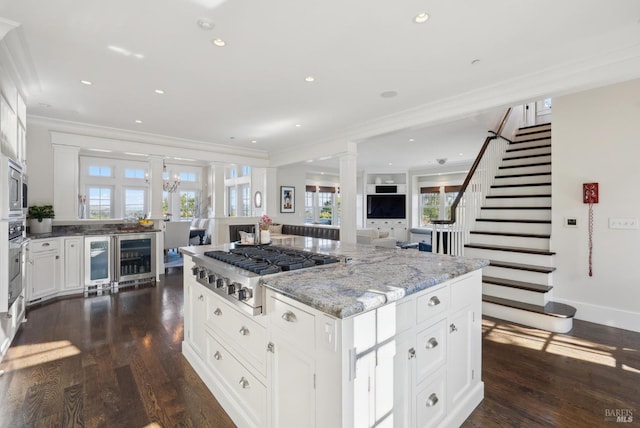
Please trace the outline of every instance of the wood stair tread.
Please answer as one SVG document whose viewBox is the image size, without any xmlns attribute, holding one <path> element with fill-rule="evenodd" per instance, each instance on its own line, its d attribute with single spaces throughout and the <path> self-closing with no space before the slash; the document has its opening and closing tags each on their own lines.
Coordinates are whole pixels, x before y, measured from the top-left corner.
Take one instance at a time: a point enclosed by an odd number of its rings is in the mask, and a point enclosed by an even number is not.
<svg viewBox="0 0 640 428">
<path fill-rule="evenodd" d="M 544 306 L 525 303 L 508 299 L 490 296 L 483 294 L 482 298 L 483 302 L 487 302 L 523 310 L 560 318 L 573 318 L 576 312 L 575 308 L 569 305 L 551 301 L 546 303 Z"/>
<path fill-rule="evenodd" d="M 504 152 L 507 153 L 518 152 L 520 151 L 533 150 L 545 148 L 550 148 L 552 144 L 542 144 L 540 145 L 517 148 L 508 149 Z"/>
<path fill-rule="evenodd" d="M 526 219 L 505 219 L 485 218 L 479 218 L 475 221 L 487 222 L 506 223 L 517 223 L 538 224 L 551 224 L 551 220 Z"/>
<path fill-rule="evenodd" d="M 519 156 L 511 156 L 503 157 L 503 161 L 526 159 L 532 158 L 543 157 L 551 156 L 551 153 L 542 153 L 540 154 L 525 155 Z"/>
<path fill-rule="evenodd" d="M 464 247 L 467 248 L 483 249 L 487 250 L 502 251 L 518 253 L 534 254 L 539 255 L 554 255 L 557 253 L 547 250 L 532 248 L 517 247 L 496 245 L 484 244 L 465 244 Z"/>
<path fill-rule="evenodd" d="M 493 260 L 489 260 L 490 266 L 506 268 L 512 269 L 529 271 L 533 272 L 542 273 L 551 273 L 557 269 L 554 267 L 549 267 L 534 265 L 525 264 L 508 262 Z"/>
<path fill-rule="evenodd" d="M 514 198 L 550 198 L 552 194 L 532 194 L 528 195 L 517 194 L 513 195 L 487 195 L 486 198 L 489 199 L 495 199 Z"/>
<path fill-rule="evenodd" d="M 489 235 L 500 236 L 513 237 L 532 238 L 550 239 L 550 234 L 538 234 L 516 233 L 501 232 L 481 231 L 470 231 L 470 234 L 478 234 Z"/>
<path fill-rule="evenodd" d="M 498 206 L 494 207 L 481 207 L 481 210 L 551 210 L 551 206 L 511 206 L 505 207 L 501 206 Z"/>
<path fill-rule="evenodd" d="M 497 175 L 496 174 L 495 179 L 518 178 L 524 177 L 545 176 L 550 176 L 552 172 L 538 172 L 536 173 L 531 173 L 515 174 L 501 175 Z"/>
<path fill-rule="evenodd" d="M 492 284 L 508 287 L 531 291 L 536 292 L 545 293 L 549 291 L 554 287 L 546 285 L 532 283 L 523 281 L 519 281 L 488 276 L 482 276 L 482 282 Z"/>
<path fill-rule="evenodd" d="M 491 187 L 492 189 L 499 188 L 516 188 L 529 187 L 550 186 L 552 182 L 542 182 L 540 183 L 532 183 L 514 184 L 492 185 Z"/>
<path fill-rule="evenodd" d="M 535 141 L 550 140 L 552 136 L 546 136 L 542 137 L 538 136 L 539 137 L 529 138 L 525 139 L 516 141 L 511 141 L 510 145 L 513 144 L 517 144 Z M 522 134 L 516 135 L 516 137 L 521 136 L 528 135 L 532 135 L 536 133 L 530 133 L 528 134 Z M 540 133 L 544 132 L 548 132 L 548 130 L 542 130 L 544 131 L 540 131 Z"/>
</svg>

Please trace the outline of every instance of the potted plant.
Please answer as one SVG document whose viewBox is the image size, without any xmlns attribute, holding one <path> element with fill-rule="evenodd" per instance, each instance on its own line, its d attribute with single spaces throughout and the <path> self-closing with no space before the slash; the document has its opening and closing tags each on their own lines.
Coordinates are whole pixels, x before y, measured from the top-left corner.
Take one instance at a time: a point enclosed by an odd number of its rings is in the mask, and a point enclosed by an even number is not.
<svg viewBox="0 0 640 428">
<path fill-rule="evenodd" d="M 29 221 L 30 233 L 38 234 L 41 233 L 50 233 L 52 228 L 51 221 L 55 216 L 54 210 L 52 205 L 35 205 L 29 207 L 27 217 Z"/>
<path fill-rule="evenodd" d="M 270 230 L 269 226 L 272 224 L 272 220 L 266 213 L 260 219 L 259 225 L 260 231 L 260 243 L 265 244 L 270 243 Z"/>
</svg>

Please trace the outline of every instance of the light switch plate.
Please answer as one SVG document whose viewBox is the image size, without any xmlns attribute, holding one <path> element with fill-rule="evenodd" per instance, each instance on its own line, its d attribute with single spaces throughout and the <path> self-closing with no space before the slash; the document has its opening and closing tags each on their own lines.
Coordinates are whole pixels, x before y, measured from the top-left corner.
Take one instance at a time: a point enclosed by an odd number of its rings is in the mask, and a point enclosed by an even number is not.
<svg viewBox="0 0 640 428">
<path fill-rule="evenodd" d="M 609 218 L 609 229 L 625 229 L 627 230 L 632 229 L 638 229 L 639 227 L 637 218 Z"/>
</svg>

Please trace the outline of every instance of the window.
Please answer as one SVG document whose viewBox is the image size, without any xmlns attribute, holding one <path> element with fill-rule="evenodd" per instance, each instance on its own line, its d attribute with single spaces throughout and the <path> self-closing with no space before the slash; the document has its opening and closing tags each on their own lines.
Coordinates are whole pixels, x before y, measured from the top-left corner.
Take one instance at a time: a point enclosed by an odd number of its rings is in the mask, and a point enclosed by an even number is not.
<svg viewBox="0 0 640 428">
<path fill-rule="evenodd" d="M 451 206 L 455 200 L 461 187 L 459 186 L 433 186 L 431 187 L 420 187 L 421 196 L 420 200 L 421 206 L 421 226 L 425 226 L 431 223 L 432 220 L 443 219 L 451 219 Z"/>
<path fill-rule="evenodd" d="M 111 218 L 112 212 L 112 189 L 109 187 L 89 187 L 88 207 L 89 217 L 91 219 L 107 219 Z"/>
<path fill-rule="evenodd" d="M 140 169 L 126 168 L 124 174 L 125 178 L 136 179 L 145 179 L 146 174 L 144 169 Z"/>
<path fill-rule="evenodd" d="M 192 219 L 195 217 L 196 195 L 196 191 L 179 191 L 180 199 L 180 220 L 188 219 Z"/>
<path fill-rule="evenodd" d="M 323 186 L 307 185 L 305 195 L 305 223 L 315 223 L 331 225 L 339 225 L 338 214 L 340 203 L 340 198 L 337 192 L 337 187 L 329 186 Z"/>
<path fill-rule="evenodd" d="M 237 216 L 237 190 L 235 186 L 228 188 L 229 213 L 229 216 L 233 217 Z"/>
<path fill-rule="evenodd" d="M 196 174 L 192 172 L 180 172 L 179 175 L 180 181 L 183 182 L 196 182 Z"/>
<path fill-rule="evenodd" d="M 242 196 L 242 216 L 251 216 L 251 201 L 250 188 L 249 184 L 243 184 L 238 186 Z"/>
<path fill-rule="evenodd" d="M 112 171 L 111 167 L 105 166 L 101 166 L 93 165 L 88 167 L 88 175 L 94 177 L 112 177 Z"/>
<path fill-rule="evenodd" d="M 146 212 L 147 212 L 146 207 L 146 190 L 142 188 L 125 188 L 124 191 L 125 198 L 124 205 L 124 214 L 125 218 L 133 217 L 138 218 L 144 217 Z"/>
<path fill-rule="evenodd" d="M 247 165 L 243 165 L 242 168 L 242 176 L 250 176 L 251 174 L 251 167 Z"/>
</svg>

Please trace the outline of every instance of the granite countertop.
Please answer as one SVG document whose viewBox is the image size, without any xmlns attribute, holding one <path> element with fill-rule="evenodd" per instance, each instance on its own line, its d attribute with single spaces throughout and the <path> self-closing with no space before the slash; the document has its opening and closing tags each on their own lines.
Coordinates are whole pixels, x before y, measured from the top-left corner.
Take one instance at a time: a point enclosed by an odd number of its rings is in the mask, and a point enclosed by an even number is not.
<svg viewBox="0 0 640 428">
<path fill-rule="evenodd" d="M 475 270 L 479 269 L 490 264 L 488 260 L 441 255 L 409 249 L 395 249 L 355 244 L 345 244 L 335 241 L 303 237 L 290 237 L 285 239 L 276 240 L 271 244 L 340 256 L 342 261 L 338 264 L 334 264 L 264 276 L 262 280 L 263 285 L 295 300 L 338 318 L 345 318 L 370 310 Z M 184 247 L 179 249 L 186 254 L 197 255 L 213 249 L 230 249 L 230 243 L 219 246 L 198 246 Z"/>
<path fill-rule="evenodd" d="M 161 230 L 148 227 L 139 226 L 135 227 L 119 227 L 91 228 L 72 226 L 57 226 L 52 229 L 52 232 L 48 233 L 35 234 L 27 233 L 26 237 L 30 239 L 42 239 L 72 236 L 85 236 L 108 235 L 120 234 L 139 233 L 160 232 Z"/>
</svg>

